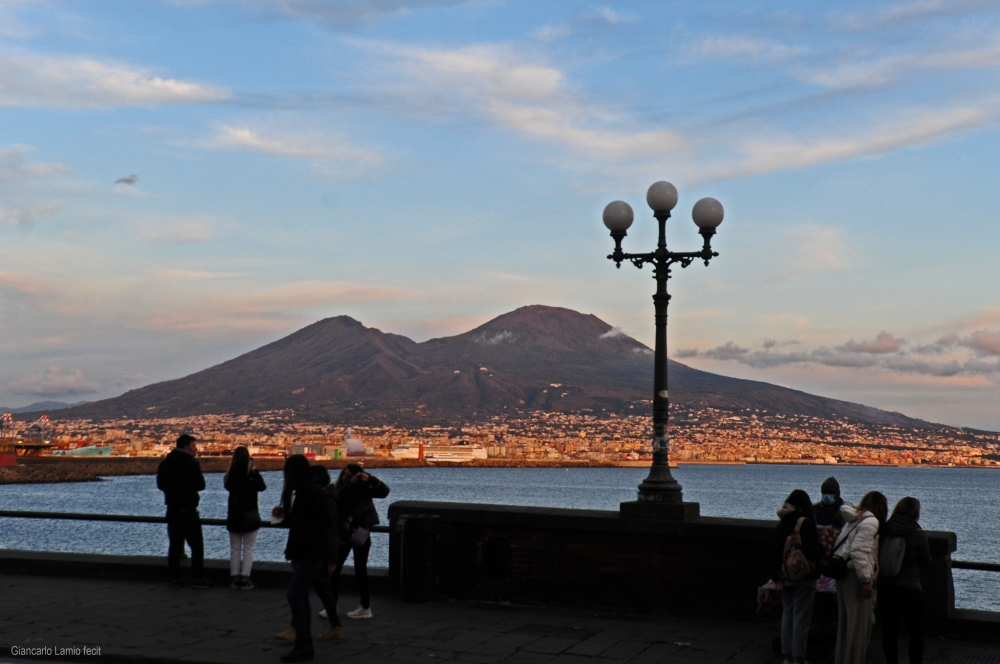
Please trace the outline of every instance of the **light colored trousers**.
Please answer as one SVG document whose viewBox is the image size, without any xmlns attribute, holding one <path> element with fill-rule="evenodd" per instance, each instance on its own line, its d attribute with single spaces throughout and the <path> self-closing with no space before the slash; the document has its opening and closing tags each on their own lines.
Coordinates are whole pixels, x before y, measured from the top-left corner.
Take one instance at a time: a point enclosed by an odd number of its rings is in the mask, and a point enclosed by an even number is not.
<svg viewBox="0 0 1000 664">
<path fill-rule="evenodd" d="M 258 531 L 254 531 L 246 533 L 229 532 L 230 540 L 230 562 L 231 576 L 244 576 L 249 577 L 253 561 L 253 554 Z"/>
<path fill-rule="evenodd" d="M 791 656 L 795 658 L 805 658 L 813 608 L 813 600 L 815 592 L 815 582 L 800 584 L 793 583 L 785 586 L 782 590 L 781 644 L 782 654 Z"/>
<path fill-rule="evenodd" d="M 873 607 L 873 599 L 864 599 L 862 595 L 862 584 L 853 569 L 849 569 L 846 578 L 837 581 L 838 619 L 837 635 L 834 664 L 864 664 L 871 634 Z"/>
</svg>

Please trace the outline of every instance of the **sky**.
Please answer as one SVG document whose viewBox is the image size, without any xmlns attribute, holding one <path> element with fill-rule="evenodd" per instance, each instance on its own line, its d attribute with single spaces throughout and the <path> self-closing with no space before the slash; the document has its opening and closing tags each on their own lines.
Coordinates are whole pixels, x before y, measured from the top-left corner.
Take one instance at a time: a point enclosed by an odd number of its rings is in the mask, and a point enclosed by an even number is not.
<svg viewBox="0 0 1000 664">
<path fill-rule="evenodd" d="M 518 2 L 499 0 L 138 0 L 131 2 L 0 0 L 0 405 L 14 408 L 42 400 L 89 401 L 207 368 L 329 316 L 342 315 L 419 341 L 463 332 L 520 306 L 541 303 L 591 313 L 652 346 L 651 269 L 614 268 L 600 212 L 613 199 L 627 200 L 637 215 L 623 248 L 637 253 L 655 247 L 655 223 L 643 197 L 650 183 L 668 179 L 681 191 L 667 235 L 673 251 L 701 248 L 689 212 L 706 195 L 721 200 L 727 214 L 713 243 L 719 258 L 673 271 L 669 334 L 670 356 L 700 369 L 777 384 L 955 425 L 1000 430 L 1000 186 L 1000 2 L 974 0 L 814 3 L 758 2 Z"/>
</svg>

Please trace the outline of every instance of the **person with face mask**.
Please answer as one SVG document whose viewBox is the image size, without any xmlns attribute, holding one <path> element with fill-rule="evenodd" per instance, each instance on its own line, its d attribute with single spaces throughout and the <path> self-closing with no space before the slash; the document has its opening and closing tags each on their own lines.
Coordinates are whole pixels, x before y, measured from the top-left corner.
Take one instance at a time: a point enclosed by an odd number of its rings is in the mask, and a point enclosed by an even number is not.
<svg viewBox="0 0 1000 664">
<path fill-rule="evenodd" d="M 845 522 L 840 509 L 846 503 L 840 496 L 840 487 L 838 481 L 833 477 L 829 477 L 821 485 L 822 496 L 820 501 L 814 505 L 814 511 L 817 527 L 822 528 L 826 526 L 830 526 L 838 530 L 842 528 Z"/>
</svg>

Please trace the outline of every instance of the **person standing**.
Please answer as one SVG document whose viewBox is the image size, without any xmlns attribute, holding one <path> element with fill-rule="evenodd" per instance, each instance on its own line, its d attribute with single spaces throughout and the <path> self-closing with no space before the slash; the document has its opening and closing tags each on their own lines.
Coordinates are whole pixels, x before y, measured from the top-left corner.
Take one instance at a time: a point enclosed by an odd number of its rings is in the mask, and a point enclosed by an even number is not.
<svg viewBox="0 0 1000 664">
<path fill-rule="evenodd" d="M 834 664 L 864 664 L 871 633 L 875 581 L 877 576 L 878 544 L 878 533 L 887 516 L 887 498 L 878 491 L 870 491 L 863 498 L 856 509 L 846 504 L 841 508 L 846 524 L 837 539 L 835 555 L 846 560 L 847 575 L 837 581 L 838 622 Z"/>
<path fill-rule="evenodd" d="M 339 597 L 339 575 L 348 554 L 353 551 L 355 576 L 359 587 L 360 605 L 354 610 L 346 614 L 349 619 L 371 619 L 370 597 L 367 573 L 367 562 L 371 544 L 370 529 L 379 523 L 379 517 L 372 499 L 388 497 L 390 488 L 374 476 L 366 473 L 360 465 L 352 463 L 347 465 L 341 472 L 335 485 L 337 489 L 343 530 L 350 544 L 341 549 L 338 559 L 338 570 L 331 579 L 331 590 L 335 597 Z"/>
<path fill-rule="evenodd" d="M 898 502 L 885 526 L 881 540 L 883 545 L 888 538 L 902 538 L 906 545 L 898 573 L 890 576 L 883 570 L 879 578 L 878 604 L 883 635 L 882 642 L 886 664 L 898 664 L 898 626 L 900 615 L 904 619 L 909 637 L 908 650 L 910 664 L 920 664 L 923 660 L 923 606 L 920 570 L 930 566 L 931 558 L 928 540 L 918 522 L 920 515 L 920 501 L 912 497 L 904 497 Z"/>
<path fill-rule="evenodd" d="M 832 475 L 821 484 L 821 500 L 813 506 L 816 519 L 817 528 L 830 526 L 838 530 L 844 526 L 844 518 L 840 512 L 844 502 L 840 494 L 840 484 Z"/>
<path fill-rule="evenodd" d="M 255 587 L 250 577 L 256 539 L 261 523 L 258 502 L 258 494 L 266 490 L 266 484 L 260 473 L 256 469 L 246 446 L 239 446 L 234 450 L 229 468 L 224 476 L 224 486 L 229 493 L 226 528 L 229 532 L 230 542 L 230 550 L 231 588 L 249 590 Z"/>
<path fill-rule="evenodd" d="M 185 540 L 190 547 L 193 588 L 207 588 L 213 585 L 204 575 L 204 554 L 203 539 L 198 507 L 200 499 L 199 492 L 206 487 L 200 465 L 195 457 L 197 453 L 197 442 L 193 435 L 184 433 L 177 438 L 175 449 L 170 452 L 158 466 L 157 486 L 164 494 L 169 544 L 168 553 L 168 566 L 175 588 L 184 585 L 180 567 L 180 560 L 183 554 Z"/>
<path fill-rule="evenodd" d="M 777 513 L 781 520 L 775 533 L 774 562 L 771 578 L 777 580 L 781 591 L 782 608 L 781 629 L 781 648 L 785 664 L 804 663 L 813 608 L 813 599 L 819 574 L 816 570 L 818 561 L 824 552 L 818 537 L 810 498 L 805 491 L 796 488 L 787 498 L 784 505 Z M 808 567 L 804 573 L 788 569 L 788 554 L 797 547 Z"/>
<path fill-rule="evenodd" d="M 307 459 L 301 454 L 289 456 L 284 467 L 284 484 L 280 506 L 275 508 L 271 514 L 289 528 L 285 556 L 292 564 L 292 576 L 286 595 L 292 615 L 292 625 L 290 629 L 275 636 L 286 639 L 289 632 L 294 635 L 295 644 L 292 650 L 280 658 L 285 663 L 311 660 L 314 656 L 311 631 L 311 610 L 309 600 L 310 587 L 319 570 L 331 557 L 328 542 L 328 535 L 333 518 Z"/>
</svg>

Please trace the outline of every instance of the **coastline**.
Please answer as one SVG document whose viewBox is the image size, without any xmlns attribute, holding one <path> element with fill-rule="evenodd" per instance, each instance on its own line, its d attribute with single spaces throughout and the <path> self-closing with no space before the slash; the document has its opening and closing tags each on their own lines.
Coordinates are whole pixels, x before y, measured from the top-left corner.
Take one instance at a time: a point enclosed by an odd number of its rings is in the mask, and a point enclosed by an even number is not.
<svg viewBox="0 0 1000 664">
<path fill-rule="evenodd" d="M 104 459 L 20 458 L 18 465 L 0 468 L 0 485 L 100 481 L 102 477 L 156 474 L 161 457 L 113 457 Z M 648 468 L 650 461 L 613 462 L 597 460 L 569 461 L 564 460 L 478 459 L 463 463 L 431 462 L 381 457 L 361 457 L 337 460 L 322 460 L 317 462 L 331 469 L 339 469 L 352 462 L 360 462 L 367 468 L 424 468 L 447 467 L 511 468 Z M 861 464 L 841 463 L 835 464 L 797 463 L 791 460 L 776 462 L 710 461 L 689 461 L 671 462 L 671 467 L 691 465 L 714 465 L 723 466 L 746 465 L 827 465 L 833 467 L 847 467 L 960 468 L 981 468 L 985 466 L 915 464 L 911 465 L 885 464 Z M 198 457 L 204 473 L 223 473 L 228 468 L 229 457 Z M 280 471 L 284 464 L 284 457 L 255 457 L 256 468 L 263 471 Z"/>
</svg>

